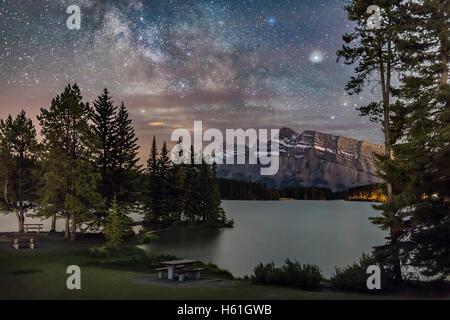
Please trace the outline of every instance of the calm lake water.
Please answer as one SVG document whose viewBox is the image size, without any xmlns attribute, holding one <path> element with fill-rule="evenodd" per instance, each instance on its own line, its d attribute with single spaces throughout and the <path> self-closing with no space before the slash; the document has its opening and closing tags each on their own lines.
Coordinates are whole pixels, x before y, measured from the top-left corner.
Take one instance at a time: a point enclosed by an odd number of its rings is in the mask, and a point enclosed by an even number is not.
<svg viewBox="0 0 450 320">
<path fill-rule="evenodd" d="M 280 266 L 286 258 L 295 259 L 303 263 L 311 263 L 319 265 L 325 276 L 331 276 L 335 266 L 343 266 L 358 260 L 363 252 L 369 253 L 373 246 L 383 244 L 386 233 L 370 223 L 368 217 L 378 215 L 370 203 L 362 202 L 332 201 L 223 201 L 223 206 L 228 216 L 235 220 L 235 228 L 222 230 L 193 228 L 163 231 L 159 233 L 159 239 L 142 247 L 151 252 L 158 253 L 169 253 L 184 258 L 191 258 L 213 263 L 232 272 L 236 276 L 244 276 L 252 273 L 254 267 L 260 262 L 273 262 Z"/>
<path fill-rule="evenodd" d="M 169 253 L 184 258 L 198 259 L 207 262 L 212 262 L 238 276 L 248 275 L 259 262 L 273 262 L 280 266 L 286 258 L 296 259 L 303 263 L 313 263 L 319 265 L 325 276 L 331 276 L 335 266 L 344 266 L 357 260 L 363 252 L 370 252 L 372 247 L 384 243 L 385 232 L 370 223 L 368 217 L 375 216 L 379 213 L 372 208 L 370 203 L 362 202 L 332 201 L 223 201 L 223 206 L 228 216 L 234 219 L 236 225 L 231 229 L 217 229 L 189 228 L 163 231 L 159 233 L 159 239 L 142 247 L 150 252 L 159 253 Z M 17 222 L 14 214 L 0 215 L 0 232 L 17 231 Z M 64 227 L 64 219 L 57 219 L 57 231 L 62 231 Z M 45 230 L 50 229 L 50 219 L 43 221 Z M 41 219 L 28 219 L 26 223 L 41 222 Z M 137 214 L 133 219 L 140 220 Z"/>
</svg>

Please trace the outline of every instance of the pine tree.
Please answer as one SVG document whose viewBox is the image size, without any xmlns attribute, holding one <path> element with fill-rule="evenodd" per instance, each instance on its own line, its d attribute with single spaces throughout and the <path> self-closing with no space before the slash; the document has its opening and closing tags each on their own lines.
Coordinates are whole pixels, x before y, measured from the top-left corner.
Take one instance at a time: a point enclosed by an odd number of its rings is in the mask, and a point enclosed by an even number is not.
<svg viewBox="0 0 450 320">
<path fill-rule="evenodd" d="M 169 209 L 171 214 L 171 220 L 178 222 L 182 222 L 184 208 L 185 196 L 184 183 L 185 185 L 185 168 L 183 164 L 173 165 L 170 171 L 170 177 L 169 175 L 171 190 L 170 199 L 169 203 L 170 207 Z"/>
<path fill-rule="evenodd" d="M 182 163 L 177 165 L 177 164 L 172 163 L 170 174 L 171 195 L 170 196 L 171 200 L 170 203 L 170 211 L 172 215 L 172 220 L 179 222 L 183 221 L 183 216 L 185 204 L 185 192 L 184 188 L 186 176 L 186 166 Z M 176 147 L 178 155 L 182 160 L 184 156 L 182 146 L 182 140 L 179 140 Z"/>
<path fill-rule="evenodd" d="M 101 195 L 97 192 L 100 181 L 100 175 L 96 173 L 91 163 L 93 159 L 92 155 L 96 153 L 97 138 L 93 128 L 89 123 L 91 116 L 91 110 L 88 104 L 83 103 L 80 90 L 76 84 L 72 86 L 69 84 L 62 93 L 54 98 L 49 109 L 41 108 L 41 114 L 37 117 L 42 128 L 41 133 L 44 137 L 43 144 L 44 149 L 43 156 L 43 164 L 44 172 L 39 190 L 40 205 L 37 212 L 41 215 L 48 216 L 59 214 L 65 218 L 65 238 L 75 240 L 78 226 L 91 220 L 95 209 L 102 204 Z"/>
<path fill-rule="evenodd" d="M 450 38 L 450 11 L 449 2 L 444 0 L 427 0 L 415 2 L 411 1 L 404 4 L 402 12 L 402 30 L 397 43 L 402 61 L 405 66 L 400 94 L 407 107 L 404 125 L 402 129 L 402 141 L 396 146 L 396 158 L 393 166 L 399 173 L 404 172 L 403 187 L 396 199 L 405 214 L 409 216 L 407 228 L 407 241 L 411 266 L 418 267 L 424 275 L 445 277 L 450 275 L 450 201 L 449 188 L 450 174 L 448 162 L 450 151 L 450 87 L 448 78 Z"/>
<path fill-rule="evenodd" d="M 361 115 L 370 117 L 370 121 L 381 123 L 384 134 L 385 152 L 384 156 L 377 156 L 378 163 L 381 168 L 388 166 L 393 157 L 392 146 L 395 142 L 391 133 L 392 125 L 392 118 L 395 114 L 391 100 L 395 90 L 392 86 L 391 80 L 394 73 L 400 69 L 399 55 L 395 46 L 395 39 L 399 29 L 398 16 L 400 8 L 397 0 L 380 1 L 364 0 L 354 0 L 344 7 L 348 14 L 349 20 L 356 22 L 354 33 L 344 35 L 343 39 L 346 44 L 337 52 L 338 60 L 343 57 L 345 64 L 349 65 L 357 63 L 355 74 L 347 84 L 346 89 L 350 95 L 361 93 L 369 81 L 376 79 L 381 88 L 381 99 L 359 109 Z M 402 281 L 399 240 L 402 236 L 402 219 L 393 203 L 393 181 L 386 175 L 380 174 L 385 180 L 387 188 L 387 200 L 385 204 L 375 207 L 382 211 L 382 216 L 371 220 L 376 224 L 390 232 L 389 241 L 387 246 L 393 264 L 395 279 L 398 283 Z M 367 22 L 370 15 L 367 11 L 370 5 L 377 5 L 381 11 L 380 28 L 369 28 Z"/>
<path fill-rule="evenodd" d="M 211 223 L 213 219 L 214 210 L 212 200 L 211 180 L 210 175 L 210 170 L 209 165 L 204 161 L 199 165 L 198 176 L 198 182 L 197 187 L 199 196 L 197 199 L 198 204 L 196 209 L 198 210 L 197 215 L 202 223 Z"/>
<path fill-rule="evenodd" d="M 171 162 L 168 155 L 168 151 L 167 147 L 166 142 L 164 142 L 157 162 L 158 164 L 158 181 L 159 183 L 158 188 L 159 192 L 158 193 L 160 198 L 159 205 L 157 209 L 159 215 L 161 219 L 166 220 L 170 220 L 172 196 L 171 173 Z"/>
<path fill-rule="evenodd" d="M 128 207 L 136 202 L 139 194 L 138 189 L 139 171 L 141 167 L 136 164 L 139 160 L 137 157 L 139 147 L 137 144 L 137 139 L 131 120 L 123 102 L 120 108 L 115 107 L 107 89 L 104 89 L 103 94 L 98 97 L 94 103 L 92 119 L 99 142 L 96 164 L 102 176 L 102 182 L 100 186 L 100 191 L 108 206 L 115 194 L 121 204 Z M 101 225 L 106 212 L 99 211 L 96 216 L 98 221 L 97 224 Z"/>
<path fill-rule="evenodd" d="M 232 220 L 228 221 L 226 217 L 225 212 L 222 207 L 221 197 L 219 185 L 219 182 L 217 178 L 217 165 L 214 161 L 211 166 L 210 189 L 211 194 L 209 199 L 211 210 L 211 214 L 214 224 L 233 224 Z"/>
<path fill-rule="evenodd" d="M 116 198 L 114 197 L 110 208 L 105 229 L 105 235 L 109 246 L 115 247 L 121 244 L 127 236 L 133 233 L 132 228 L 132 220 L 121 211 Z"/>
<path fill-rule="evenodd" d="M 114 184 L 114 179 L 115 155 L 115 148 L 117 144 L 116 139 L 116 123 L 115 116 L 117 107 L 115 107 L 107 89 L 105 88 L 100 96 L 99 95 L 93 104 L 92 120 L 94 125 L 94 129 L 99 139 L 98 152 L 98 157 L 96 163 L 101 173 L 102 181 L 99 189 L 103 197 L 103 198 L 111 201 L 116 188 Z"/>
<path fill-rule="evenodd" d="M 171 164 L 171 162 L 168 155 L 168 151 L 167 147 L 166 142 L 163 142 L 163 146 L 162 146 L 159 158 L 157 162 L 158 164 L 158 171 L 161 176 L 167 176 L 167 174 L 170 168 Z"/>
<path fill-rule="evenodd" d="M 201 194 L 199 190 L 200 182 L 199 183 L 198 170 L 197 166 L 194 162 L 195 155 L 193 146 L 191 146 L 190 153 L 189 155 L 185 155 L 190 157 L 190 164 L 186 165 L 185 170 L 186 171 L 185 176 L 184 186 L 185 194 L 184 211 L 184 215 L 188 221 L 193 222 L 197 222 L 199 217 L 198 215 L 200 211 L 200 201 Z"/>
<path fill-rule="evenodd" d="M 37 158 L 38 144 L 36 140 L 36 131 L 31 119 L 27 118 L 25 111 L 22 110 L 14 120 L 10 114 L 5 121 L 1 119 L 0 126 L 0 177 L 2 193 L 0 200 L 0 210 L 6 213 L 13 212 L 16 216 L 18 220 L 18 231 L 23 233 L 23 226 L 26 214 L 33 206 L 35 198 L 34 191 L 36 181 L 33 172 L 37 166 Z"/>
<path fill-rule="evenodd" d="M 138 139 L 133 128 L 131 119 L 129 119 L 129 115 L 123 102 L 115 118 L 116 135 L 115 138 L 115 146 L 113 156 L 115 163 L 114 177 L 117 188 L 115 191 L 120 202 L 130 205 L 134 203 L 139 197 L 139 188 L 138 183 L 139 173 L 141 166 L 137 165 L 138 161 L 139 161 L 138 154 L 139 147 L 137 143 Z"/>
<path fill-rule="evenodd" d="M 158 171 L 158 153 L 157 148 L 156 139 L 157 138 L 153 137 L 150 156 L 147 162 L 147 173 L 150 175 L 156 175 Z"/>
<path fill-rule="evenodd" d="M 146 222 L 151 223 L 156 222 L 159 217 L 158 213 L 158 209 L 160 205 L 159 186 L 159 176 L 158 155 L 157 146 L 155 136 L 153 139 L 149 159 L 148 158 L 147 163 L 146 178 L 147 176 L 145 203 L 147 212 L 146 215 Z"/>
</svg>

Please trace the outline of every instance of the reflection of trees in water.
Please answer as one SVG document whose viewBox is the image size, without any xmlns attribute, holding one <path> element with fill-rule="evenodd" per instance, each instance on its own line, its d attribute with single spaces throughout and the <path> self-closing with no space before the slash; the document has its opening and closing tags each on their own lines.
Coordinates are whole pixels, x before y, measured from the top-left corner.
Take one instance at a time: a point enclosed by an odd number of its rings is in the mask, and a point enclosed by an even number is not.
<svg viewBox="0 0 450 320">
<path fill-rule="evenodd" d="M 146 247 L 150 250 L 166 251 L 175 254 L 179 253 L 180 257 L 190 257 L 201 258 L 205 256 L 211 257 L 217 255 L 221 236 L 224 230 L 215 228 L 194 228 L 182 228 L 169 230 L 158 233 L 159 239 L 152 242 Z"/>
</svg>

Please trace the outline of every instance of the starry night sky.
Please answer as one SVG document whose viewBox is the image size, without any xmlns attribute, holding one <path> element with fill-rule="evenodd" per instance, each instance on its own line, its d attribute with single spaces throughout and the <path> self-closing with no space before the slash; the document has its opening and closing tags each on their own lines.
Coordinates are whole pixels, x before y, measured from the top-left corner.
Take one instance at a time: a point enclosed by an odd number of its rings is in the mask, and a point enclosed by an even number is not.
<svg viewBox="0 0 450 320">
<path fill-rule="evenodd" d="M 223 0 L 98 1 L 90 0 L 50 1 L 38 0 L 28 1 L 0 0 L 0 118 L 24 108 L 33 119 L 42 107 L 48 107 L 53 96 L 62 91 L 65 85 L 76 82 L 81 88 L 85 101 L 91 101 L 107 86 L 117 105 L 123 100 L 129 110 L 142 146 L 146 154 L 153 135 L 168 140 L 173 129 L 180 127 L 192 129 L 194 120 L 203 120 L 204 128 L 279 128 L 285 126 L 300 131 L 309 129 L 382 143 L 382 134 L 378 127 L 359 115 L 355 108 L 372 100 L 370 90 L 363 96 L 347 96 L 344 87 L 354 68 L 336 62 L 336 50 L 342 46 L 342 35 L 354 27 L 347 19 L 342 0 Z M 80 6 L 82 18 L 80 30 L 67 30 L 67 7 L 72 4 Z"/>
</svg>

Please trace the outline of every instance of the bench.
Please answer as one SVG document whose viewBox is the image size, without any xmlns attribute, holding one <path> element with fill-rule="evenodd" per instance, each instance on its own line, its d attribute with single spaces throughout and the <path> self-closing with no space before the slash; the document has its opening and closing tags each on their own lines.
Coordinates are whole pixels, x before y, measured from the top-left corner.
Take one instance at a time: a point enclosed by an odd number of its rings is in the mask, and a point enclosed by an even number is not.
<svg viewBox="0 0 450 320">
<path fill-rule="evenodd" d="M 195 279 L 198 280 L 200 279 L 200 272 L 206 270 L 203 268 L 195 268 L 193 269 L 187 269 L 189 270 L 183 269 L 179 269 L 175 271 L 178 276 L 179 282 L 183 282 L 184 280 L 185 275 L 191 274 L 195 274 Z"/>
<path fill-rule="evenodd" d="M 24 224 L 24 233 L 26 234 L 30 232 L 31 231 L 38 232 L 36 233 L 40 234 L 40 232 L 43 228 L 43 224 Z"/>
<path fill-rule="evenodd" d="M 168 272 L 169 267 L 160 267 L 162 268 L 158 268 L 154 270 L 158 272 L 158 278 L 161 279 L 163 278 L 164 274 L 164 272 Z M 180 269 L 184 267 L 183 265 L 178 265 L 180 266 L 176 266 L 175 269 Z"/>
<path fill-rule="evenodd" d="M 13 248 L 17 250 L 21 247 L 25 247 L 24 246 L 31 248 L 29 249 L 34 249 L 37 242 L 34 237 L 12 237 L 11 240 Z"/>
</svg>

